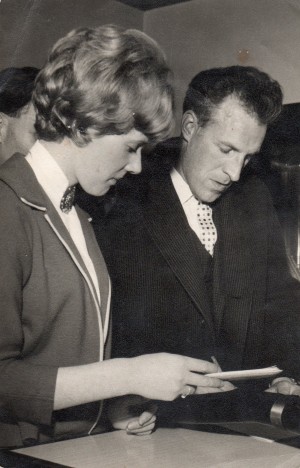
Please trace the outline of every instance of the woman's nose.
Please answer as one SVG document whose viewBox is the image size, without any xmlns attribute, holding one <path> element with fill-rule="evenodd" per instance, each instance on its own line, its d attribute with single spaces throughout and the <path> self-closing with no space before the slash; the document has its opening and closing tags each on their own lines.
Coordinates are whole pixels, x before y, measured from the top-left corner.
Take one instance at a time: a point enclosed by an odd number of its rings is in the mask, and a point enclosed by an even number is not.
<svg viewBox="0 0 300 468">
<path fill-rule="evenodd" d="M 141 155 L 141 151 L 142 150 L 138 149 L 137 152 L 131 154 L 130 157 L 129 163 L 127 164 L 126 168 L 128 172 L 134 174 L 138 174 L 140 173 L 142 169 Z"/>
</svg>

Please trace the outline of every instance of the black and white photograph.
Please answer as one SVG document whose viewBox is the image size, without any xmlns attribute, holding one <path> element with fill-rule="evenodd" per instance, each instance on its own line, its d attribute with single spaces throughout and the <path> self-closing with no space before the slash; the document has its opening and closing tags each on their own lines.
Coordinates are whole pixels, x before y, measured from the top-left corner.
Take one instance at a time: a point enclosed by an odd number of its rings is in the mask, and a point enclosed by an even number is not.
<svg viewBox="0 0 300 468">
<path fill-rule="evenodd" d="M 300 0 L 0 0 L 0 468 L 62 467 L 79 468 L 300 468 Z"/>
</svg>

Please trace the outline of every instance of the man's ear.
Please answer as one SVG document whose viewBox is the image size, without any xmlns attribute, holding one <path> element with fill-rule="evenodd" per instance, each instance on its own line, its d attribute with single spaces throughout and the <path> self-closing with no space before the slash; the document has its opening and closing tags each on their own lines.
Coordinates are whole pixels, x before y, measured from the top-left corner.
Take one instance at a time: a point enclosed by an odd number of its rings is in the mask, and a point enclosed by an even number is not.
<svg viewBox="0 0 300 468">
<path fill-rule="evenodd" d="M 192 110 L 188 110 L 183 114 L 181 124 L 181 129 L 182 135 L 184 139 L 187 142 L 189 142 L 190 138 L 196 133 L 199 127 L 199 125 L 197 117 L 193 111 Z"/>
<path fill-rule="evenodd" d="M 4 140 L 6 135 L 8 122 L 7 116 L 4 113 L 0 112 L 0 142 L 1 144 Z"/>
</svg>

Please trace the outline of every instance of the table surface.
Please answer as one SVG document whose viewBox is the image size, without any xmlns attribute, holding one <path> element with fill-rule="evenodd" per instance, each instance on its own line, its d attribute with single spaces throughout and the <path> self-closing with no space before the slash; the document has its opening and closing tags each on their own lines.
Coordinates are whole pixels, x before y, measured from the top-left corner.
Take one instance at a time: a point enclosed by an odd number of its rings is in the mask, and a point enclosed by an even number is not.
<svg viewBox="0 0 300 468">
<path fill-rule="evenodd" d="M 250 468 L 260 466 L 266 468 L 300 468 L 300 449 L 270 441 L 239 435 L 203 432 L 180 428 L 168 429 L 161 428 L 149 436 L 140 437 L 127 435 L 124 431 L 119 431 L 32 447 L 19 449 L 16 452 L 70 467 L 99 468 L 195 468 L 206 468 L 210 467 L 219 468 Z"/>
</svg>

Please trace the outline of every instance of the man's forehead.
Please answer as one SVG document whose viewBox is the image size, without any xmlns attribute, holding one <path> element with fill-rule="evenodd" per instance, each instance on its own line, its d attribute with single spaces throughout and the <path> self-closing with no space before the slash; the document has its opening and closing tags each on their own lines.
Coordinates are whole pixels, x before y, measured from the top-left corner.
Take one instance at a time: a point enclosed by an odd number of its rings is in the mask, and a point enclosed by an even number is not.
<svg viewBox="0 0 300 468">
<path fill-rule="evenodd" d="M 238 123 L 242 120 L 251 120 L 256 124 L 260 126 L 261 124 L 259 119 L 256 113 L 244 102 L 233 94 L 223 99 L 220 103 L 212 108 L 209 124 L 217 123 L 226 124 L 230 125 L 231 122 L 235 122 Z"/>
<path fill-rule="evenodd" d="M 216 141 L 239 151 L 246 151 L 250 153 L 255 153 L 259 151 L 266 132 L 266 125 L 261 124 L 257 116 L 252 112 L 246 108 L 244 104 L 240 100 L 233 96 L 230 96 L 222 101 L 212 114 L 212 118 L 206 127 L 211 127 L 213 137 Z"/>
<path fill-rule="evenodd" d="M 244 102 L 234 94 L 232 94 L 227 96 L 221 101 L 212 108 L 212 116 L 215 115 L 219 115 L 217 114 L 223 113 L 228 117 L 230 117 L 233 113 L 233 112 L 237 110 L 242 111 L 247 113 L 251 113 L 245 102 Z"/>
</svg>

